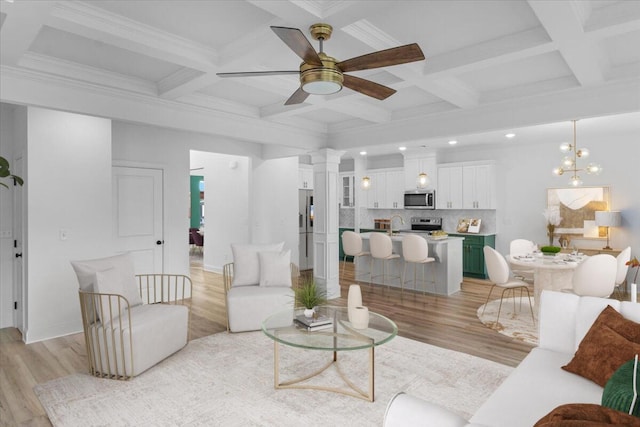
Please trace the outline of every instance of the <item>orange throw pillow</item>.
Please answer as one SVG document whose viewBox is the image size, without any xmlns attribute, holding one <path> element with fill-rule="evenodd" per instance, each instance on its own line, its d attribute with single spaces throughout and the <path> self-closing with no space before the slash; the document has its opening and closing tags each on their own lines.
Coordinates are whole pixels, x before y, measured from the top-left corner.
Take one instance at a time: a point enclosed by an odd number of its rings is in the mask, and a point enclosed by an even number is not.
<svg viewBox="0 0 640 427">
<path fill-rule="evenodd" d="M 588 379 L 604 387 L 611 376 L 617 369 L 640 352 L 640 324 L 624 318 L 621 314 L 608 305 L 596 320 L 583 339 L 574 357 L 563 369 Z"/>
<path fill-rule="evenodd" d="M 638 418 L 631 415 L 595 404 L 580 404 L 579 403 L 562 405 L 556 408 L 539 420 L 533 427 L 583 427 L 630 426 L 638 427 L 640 421 Z"/>
</svg>

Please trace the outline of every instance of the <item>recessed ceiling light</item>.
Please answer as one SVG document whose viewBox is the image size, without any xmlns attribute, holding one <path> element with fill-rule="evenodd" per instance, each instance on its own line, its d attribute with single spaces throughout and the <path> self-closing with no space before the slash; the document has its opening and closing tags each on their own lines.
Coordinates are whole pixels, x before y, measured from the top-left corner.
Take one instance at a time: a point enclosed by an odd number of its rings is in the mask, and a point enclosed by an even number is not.
<svg viewBox="0 0 640 427">
<path fill-rule="evenodd" d="M 517 135 L 514 133 L 508 133 L 504 135 L 506 136 L 504 137 L 509 138 L 513 138 Z"/>
<path fill-rule="evenodd" d="M 365 151 L 361 151 L 360 154 L 361 155 L 363 156 L 367 154 L 367 152 Z"/>
<path fill-rule="evenodd" d="M 405 151 L 407 148 L 408 147 L 402 146 L 398 148 L 400 151 Z"/>
<path fill-rule="evenodd" d="M 451 145 L 453 145 L 457 144 L 458 141 L 456 140 L 451 140 L 447 142 Z"/>
</svg>

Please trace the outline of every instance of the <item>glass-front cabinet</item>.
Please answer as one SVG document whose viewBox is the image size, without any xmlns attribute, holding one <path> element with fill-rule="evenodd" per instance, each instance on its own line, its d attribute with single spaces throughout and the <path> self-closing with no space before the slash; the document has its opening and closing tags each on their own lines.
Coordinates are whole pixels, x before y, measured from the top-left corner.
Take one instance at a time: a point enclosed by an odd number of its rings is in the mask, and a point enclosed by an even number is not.
<svg viewBox="0 0 640 427">
<path fill-rule="evenodd" d="M 355 175 L 352 173 L 342 173 L 339 175 L 340 181 L 341 194 L 340 205 L 341 208 L 353 208 L 355 205 Z"/>
</svg>

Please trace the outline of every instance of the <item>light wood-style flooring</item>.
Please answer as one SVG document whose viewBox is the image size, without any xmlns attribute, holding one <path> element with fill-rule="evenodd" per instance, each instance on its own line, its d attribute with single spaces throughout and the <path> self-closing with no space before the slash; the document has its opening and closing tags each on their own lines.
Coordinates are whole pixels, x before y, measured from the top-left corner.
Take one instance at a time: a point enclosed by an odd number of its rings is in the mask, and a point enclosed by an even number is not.
<svg viewBox="0 0 640 427">
<path fill-rule="evenodd" d="M 486 282 L 466 279 L 459 294 L 448 297 L 425 295 L 420 293 L 406 292 L 402 295 L 399 290 L 361 284 L 364 304 L 371 310 L 382 314 L 397 322 L 399 335 L 434 345 L 474 355 L 512 366 L 516 365 L 530 352 L 531 346 L 504 336 L 482 325 L 476 317 L 476 309 L 485 302 L 489 288 Z M 32 388 L 37 384 L 74 373 L 87 372 L 86 355 L 83 334 L 76 334 L 27 345 L 22 342 L 20 332 L 14 328 L 0 329 L 0 426 L 47 426 L 51 425 Z M 222 275 L 202 271 L 201 262 L 196 258 L 192 264 L 191 275 L 193 283 L 193 294 L 191 328 L 191 340 L 227 330 Z M 349 284 L 354 283 L 352 264 L 348 264 L 344 278 L 341 282 L 342 298 L 330 302 L 335 305 L 345 305 Z"/>
</svg>

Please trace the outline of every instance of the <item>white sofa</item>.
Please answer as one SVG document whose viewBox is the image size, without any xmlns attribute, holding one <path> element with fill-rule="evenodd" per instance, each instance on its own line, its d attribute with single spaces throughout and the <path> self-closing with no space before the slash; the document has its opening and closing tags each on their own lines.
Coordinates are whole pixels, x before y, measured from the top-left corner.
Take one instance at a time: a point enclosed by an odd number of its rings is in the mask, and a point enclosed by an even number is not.
<svg viewBox="0 0 640 427">
<path fill-rule="evenodd" d="M 572 359 L 580 343 L 591 326 L 606 305 L 610 305 L 628 319 L 640 323 L 640 304 L 601 298 L 583 297 L 566 293 L 543 291 L 539 319 L 539 343 L 469 420 L 429 402 L 400 392 L 389 402 L 384 421 L 384 427 L 432 426 L 445 427 L 480 426 L 505 427 L 532 426 L 541 418 L 559 405 L 571 403 L 601 403 L 603 388 L 590 380 L 560 369 Z"/>
</svg>

